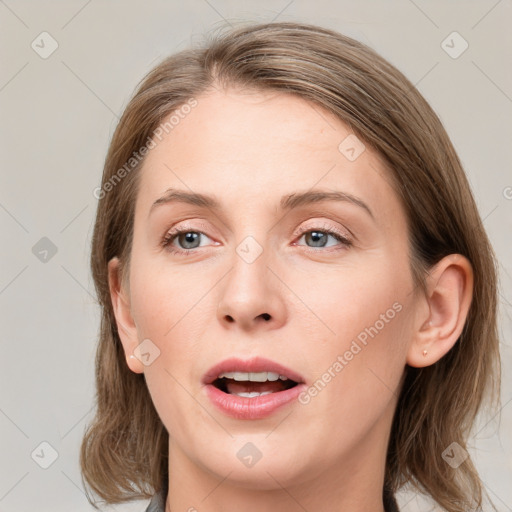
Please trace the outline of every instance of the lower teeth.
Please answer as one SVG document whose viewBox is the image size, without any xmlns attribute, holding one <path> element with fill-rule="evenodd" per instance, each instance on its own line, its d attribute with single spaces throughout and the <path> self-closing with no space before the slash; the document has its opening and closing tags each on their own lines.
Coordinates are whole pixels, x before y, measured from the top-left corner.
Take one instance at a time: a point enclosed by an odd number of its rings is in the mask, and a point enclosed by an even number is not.
<svg viewBox="0 0 512 512">
<path fill-rule="evenodd" d="M 252 398 L 255 397 L 265 395 L 272 393 L 272 391 L 265 391 L 265 392 L 258 393 L 260 392 L 245 392 L 233 393 L 236 395 L 242 397 Z"/>
</svg>

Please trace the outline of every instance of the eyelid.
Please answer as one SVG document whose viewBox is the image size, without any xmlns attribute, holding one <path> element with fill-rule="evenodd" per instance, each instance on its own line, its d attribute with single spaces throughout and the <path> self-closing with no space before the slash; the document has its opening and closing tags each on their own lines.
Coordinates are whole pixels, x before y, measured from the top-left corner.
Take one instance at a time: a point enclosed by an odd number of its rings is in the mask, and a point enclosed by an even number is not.
<svg viewBox="0 0 512 512">
<path fill-rule="evenodd" d="M 199 224 L 199 228 L 197 225 L 191 226 L 193 225 L 183 224 L 177 223 L 177 224 L 166 230 L 159 244 L 165 248 L 171 247 L 174 240 L 169 239 L 174 239 L 180 234 L 188 232 L 192 232 L 199 233 L 204 236 L 212 240 L 212 238 L 207 234 L 208 230 L 205 225 Z M 194 250 L 188 250 L 177 247 L 173 247 L 171 251 L 180 252 L 184 252 L 189 253 Z M 217 243 L 214 245 L 218 245 Z"/>
<path fill-rule="evenodd" d="M 179 231 L 190 231 L 199 232 L 206 236 L 208 236 L 206 232 L 211 230 L 211 224 L 201 223 L 203 222 L 198 222 L 188 223 L 186 219 L 181 222 L 177 222 L 165 231 L 165 234 L 167 234 Z"/>
<path fill-rule="evenodd" d="M 316 230 L 322 230 L 331 231 L 335 233 L 341 237 L 348 240 L 352 240 L 355 238 L 351 232 L 351 231 L 345 228 L 346 232 L 336 227 L 335 225 L 327 223 L 327 221 L 311 221 L 312 225 L 308 227 L 309 226 L 303 226 L 297 229 L 294 233 L 294 237 L 302 235 L 305 233 Z"/>
<path fill-rule="evenodd" d="M 316 209 L 308 213 L 308 218 L 303 222 L 307 223 L 310 222 L 314 223 L 313 228 L 318 227 L 318 223 L 329 223 L 322 226 L 327 229 L 332 229 L 347 238 L 351 238 L 354 242 L 358 240 L 358 238 L 352 230 L 347 226 L 345 217 L 339 218 L 339 215 L 335 215 L 329 210 Z M 343 226 L 340 228 L 336 227 L 339 225 Z"/>
</svg>

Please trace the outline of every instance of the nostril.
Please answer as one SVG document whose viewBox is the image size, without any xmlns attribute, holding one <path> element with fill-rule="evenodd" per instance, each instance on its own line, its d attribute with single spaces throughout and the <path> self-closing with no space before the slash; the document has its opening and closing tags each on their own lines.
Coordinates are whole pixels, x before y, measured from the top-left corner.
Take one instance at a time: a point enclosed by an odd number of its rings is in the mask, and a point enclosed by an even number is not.
<svg viewBox="0 0 512 512">
<path fill-rule="evenodd" d="M 270 319 L 270 315 L 266 313 L 261 315 L 263 316 L 263 317 L 265 321 L 268 321 Z"/>
</svg>

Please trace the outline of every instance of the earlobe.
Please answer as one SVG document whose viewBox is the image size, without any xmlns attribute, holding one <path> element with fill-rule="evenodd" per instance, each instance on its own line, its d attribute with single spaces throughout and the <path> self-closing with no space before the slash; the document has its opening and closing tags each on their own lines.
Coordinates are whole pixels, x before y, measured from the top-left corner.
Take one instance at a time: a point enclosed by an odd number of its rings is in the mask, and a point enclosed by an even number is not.
<svg viewBox="0 0 512 512">
<path fill-rule="evenodd" d="M 423 367 L 431 365 L 438 361 L 454 346 L 463 330 L 473 295 L 473 272 L 471 264 L 468 259 L 459 254 L 453 254 L 441 259 L 427 278 L 427 295 L 420 300 L 425 301 L 427 307 L 422 309 L 427 312 L 425 316 L 419 318 L 413 334 L 412 342 L 409 347 L 406 361 L 409 366 L 418 367 Z"/>
<path fill-rule="evenodd" d="M 116 257 L 110 260 L 108 264 L 108 275 L 110 295 L 117 326 L 119 336 L 124 349 L 127 364 L 131 371 L 135 373 L 143 373 L 144 369 L 142 362 L 133 355 L 135 348 L 139 345 L 137 328 L 133 319 L 131 311 L 129 298 L 122 285 L 120 274 L 120 260 Z"/>
</svg>

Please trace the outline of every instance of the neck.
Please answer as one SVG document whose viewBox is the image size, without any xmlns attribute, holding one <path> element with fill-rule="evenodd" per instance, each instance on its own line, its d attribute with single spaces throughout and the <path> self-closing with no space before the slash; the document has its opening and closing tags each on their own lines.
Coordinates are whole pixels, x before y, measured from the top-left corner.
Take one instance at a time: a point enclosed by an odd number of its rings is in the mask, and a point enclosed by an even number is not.
<svg viewBox="0 0 512 512">
<path fill-rule="evenodd" d="M 282 512 L 303 512 L 307 510 L 326 512 L 349 510 L 353 512 L 385 512 L 383 501 L 384 474 L 389 431 L 382 429 L 382 425 L 375 427 L 350 453 L 345 453 L 333 463 L 329 454 L 319 459 L 316 465 L 304 465 L 303 471 L 294 471 L 290 479 L 285 479 L 293 472 L 289 469 L 270 465 L 265 468 L 257 465 L 250 469 L 250 479 L 241 472 L 241 466 L 227 467 L 224 472 L 214 472 L 192 460 L 170 438 L 169 445 L 169 489 L 166 505 L 166 512 L 217 512 L 238 509 L 248 512 L 259 512 L 263 510 L 278 510 Z"/>
</svg>

